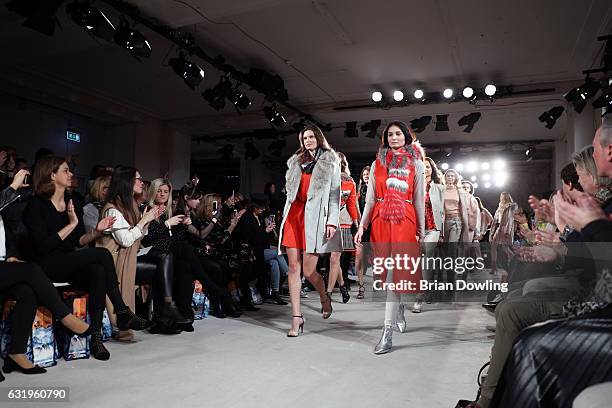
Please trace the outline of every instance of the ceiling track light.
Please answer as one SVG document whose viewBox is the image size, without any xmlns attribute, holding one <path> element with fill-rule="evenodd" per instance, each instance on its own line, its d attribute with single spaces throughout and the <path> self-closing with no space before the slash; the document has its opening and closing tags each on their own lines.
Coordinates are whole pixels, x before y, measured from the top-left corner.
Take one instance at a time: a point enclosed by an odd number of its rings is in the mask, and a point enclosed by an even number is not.
<svg viewBox="0 0 612 408">
<path fill-rule="evenodd" d="M 138 60 L 142 57 L 148 57 L 151 55 L 152 49 L 148 41 L 141 33 L 130 26 L 127 20 L 122 19 L 114 36 L 114 41 L 119 45 L 125 49 Z"/>
<path fill-rule="evenodd" d="M 193 90 L 199 85 L 204 78 L 204 70 L 198 65 L 186 59 L 186 58 L 183 52 L 181 52 L 178 58 L 172 58 L 169 60 L 169 64 L 173 69 L 176 74 L 183 79 L 186 84 Z"/>
<path fill-rule="evenodd" d="M 283 116 L 277 109 L 276 105 L 271 105 L 273 106 L 266 106 L 263 108 L 265 116 L 269 120 L 271 124 L 278 127 L 282 126 L 286 124 L 286 120 Z"/>
<path fill-rule="evenodd" d="M 493 84 L 487 84 L 484 89 L 484 94 L 490 98 L 493 98 L 497 91 L 497 87 Z"/>
<path fill-rule="evenodd" d="M 404 95 L 403 91 L 399 90 L 395 90 L 393 94 L 393 98 L 395 102 L 400 102 L 404 100 Z"/>
<path fill-rule="evenodd" d="M 424 91 L 420 89 L 416 89 L 413 94 L 414 98 L 415 99 L 422 102 L 425 100 L 425 95 Z"/>
<path fill-rule="evenodd" d="M 449 88 L 446 88 L 443 92 L 443 97 L 446 99 L 452 99 L 454 93 L 453 89 Z"/>
<path fill-rule="evenodd" d="M 612 110 L 612 87 L 609 87 L 601 91 L 601 95 L 597 99 L 593 101 L 592 106 L 596 109 L 602 108 L 606 108 L 606 110 L 602 116 L 608 113 Z"/>
<path fill-rule="evenodd" d="M 599 90 L 601 85 L 600 85 L 599 81 L 591 79 L 589 76 L 587 76 L 584 83 L 578 87 L 574 88 L 567 92 L 564 96 L 567 102 L 571 103 L 577 113 L 581 113 L 587 104 L 587 100 L 592 98 L 596 95 Z"/>
<path fill-rule="evenodd" d="M 378 103 L 382 101 L 383 96 L 382 92 L 378 91 L 374 91 L 371 96 L 372 101 L 376 103 Z"/>
<path fill-rule="evenodd" d="M 564 107 L 560 106 L 556 106 L 545 112 L 538 117 L 539 121 L 545 123 L 545 127 L 548 129 L 552 129 L 564 111 Z"/>
<path fill-rule="evenodd" d="M 116 33 L 116 29 L 115 27 L 102 11 L 92 6 L 88 1 L 76 0 L 66 5 L 66 11 L 75 23 L 85 30 L 89 35 L 98 37 L 108 41 L 112 41 Z"/>
</svg>

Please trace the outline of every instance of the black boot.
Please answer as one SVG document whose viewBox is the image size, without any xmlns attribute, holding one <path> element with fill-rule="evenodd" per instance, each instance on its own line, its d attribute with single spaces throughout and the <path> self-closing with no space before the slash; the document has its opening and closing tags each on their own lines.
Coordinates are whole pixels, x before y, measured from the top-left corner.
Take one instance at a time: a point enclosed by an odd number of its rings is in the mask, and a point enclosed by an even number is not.
<svg viewBox="0 0 612 408">
<path fill-rule="evenodd" d="M 228 296 L 223 298 L 222 303 L 222 311 L 224 314 L 233 318 L 236 318 L 241 316 L 242 312 L 236 309 L 232 300 L 230 296 Z"/>
<path fill-rule="evenodd" d="M 214 317 L 222 319 L 227 317 L 226 315 L 221 308 L 220 304 L 218 303 L 214 303 L 216 304 L 211 304 L 210 315 L 214 316 Z"/>
<path fill-rule="evenodd" d="M 138 331 L 146 329 L 152 326 L 152 322 L 142 318 L 134 314 L 130 309 L 126 307 L 125 309 L 116 311 L 117 317 L 117 327 L 121 330 L 128 330 L 130 329 Z"/>
<path fill-rule="evenodd" d="M 188 318 L 183 316 L 179 311 L 174 302 L 170 303 L 164 303 L 161 313 L 165 316 L 173 320 L 176 324 L 181 325 L 191 324 L 192 322 Z"/>
<path fill-rule="evenodd" d="M 281 305 L 287 305 L 288 303 L 281 298 L 279 292 L 275 290 L 273 290 L 271 294 L 270 299 L 276 303 L 274 304 Z"/>
<path fill-rule="evenodd" d="M 97 330 L 91 334 L 90 346 L 91 356 L 98 360 L 108 360 L 110 357 L 110 353 L 105 347 L 102 340 L 102 336 L 101 331 Z"/>
<path fill-rule="evenodd" d="M 242 310 L 249 311 L 257 311 L 260 309 L 254 305 L 251 298 L 250 299 L 250 294 L 248 294 L 241 297 L 241 302 L 240 300 Z"/>
</svg>

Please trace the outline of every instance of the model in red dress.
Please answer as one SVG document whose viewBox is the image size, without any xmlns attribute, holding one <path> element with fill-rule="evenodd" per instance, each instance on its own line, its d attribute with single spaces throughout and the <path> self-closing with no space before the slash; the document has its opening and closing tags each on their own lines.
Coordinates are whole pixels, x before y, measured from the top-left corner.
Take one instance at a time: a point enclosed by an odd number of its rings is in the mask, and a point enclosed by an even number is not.
<svg viewBox="0 0 612 408">
<path fill-rule="evenodd" d="M 383 133 L 383 142 L 376 159 L 372 165 L 363 217 L 355 238 L 355 243 L 360 244 L 364 229 L 371 224 L 370 242 L 373 246 L 375 257 L 384 258 L 407 255 L 411 257 L 419 257 L 418 238 L 424 237 L 425 199 L 423 153 L 413 134 L 403 122 L 390 122 Z M 374 350 L 376 355 L 390 351 L 393 325 L 397 324 L 399 330 L 405 333 L 404 305 L 400 303 L 399 293 L 417 293 L 421 277 L 420 270 L 409 270 L 394 268 L 383 273 L 382 277 L 374 277 L 379 281 L 390 283 L 413 284 L 416 290 L 388 290 L 383 335 Z"/>
<path fill-rule="evenodd" d="M 350 227 L 353 225 L 358 226 L 360 217 L 357 205 L 356 190 L 356 186 L 354 181 L 351 177 L 348 162 L 345 155 L 341 152 L 337 152 L 340 164 L 341 176 L 340 216 L 340 227 L 335 234 L 350 234 Z M 347 303 L 350 299 L 349 290 L 343 279 L 341 264 L 341 257 L 344 251 L 338 251 L 330 253 L 330 267 L 327 291 L 330 297 L 337 281 L 338 282 L 342 298 L 343 303 Z"/>
</svg>

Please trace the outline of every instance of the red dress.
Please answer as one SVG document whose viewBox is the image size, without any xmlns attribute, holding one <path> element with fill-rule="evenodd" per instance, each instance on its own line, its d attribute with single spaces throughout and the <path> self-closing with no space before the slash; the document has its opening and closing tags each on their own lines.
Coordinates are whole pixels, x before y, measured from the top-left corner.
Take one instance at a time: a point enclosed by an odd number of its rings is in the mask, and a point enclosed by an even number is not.
<svg viewBox="0 0 612 408">
<path fill-rule="evenodd" d="M 415 182 L 415 167 L 413 163 L 408 164 L 409 177 L 407 190 L 403 192 L 406 208 L 406 217 L 401 223 L 392 223 L 382 219 L 381 212 L 387 187 L 388 174 L 386 169 L 377 158 L 375 166 L 375 192 L 376 202 L 372 211 L 370 240 L 376 257 L 392 257 L 408 255 L 410 257 L 420 257 L 420 251 L 417 239 L 417 218 L 414 205 L 412 204 Z M 420 293 L 419 284 L 422 277 L 420 267 L 415 271 L 403 269 L 393 269 L 393 282 L 398 283 L 402 281 L 413 282 L 415 290 L 395 290 L 399 293 Z M 386 282 L 386 273 L 382 273 L 381 279 Z"/>
<path fill-rule="evenodd" d="M 341 199 L 340 206 L 342 209 L 345 205 L 350 216 L 353 221 L 359 221 L 359 213 L 357 207 L 356 189 L 354 181 L 351 179 L 345 180 L 343 179 L 341 183 Z M 342 224 L 341 227 L 350 227 L 350 224 Z"/>
<path fill-rule="evenodd" d="M 290 208 L 289 212 L 285 221 L 283 231 L 283 239 L 281 245 L 287 248 L 295 248 L 305 250 L 306 248 L 305 225 L 305 207 L 307 199 L 311 176 L 311 174 L 302 173 L 300 184 L 296 197 Z"/>
</svg>

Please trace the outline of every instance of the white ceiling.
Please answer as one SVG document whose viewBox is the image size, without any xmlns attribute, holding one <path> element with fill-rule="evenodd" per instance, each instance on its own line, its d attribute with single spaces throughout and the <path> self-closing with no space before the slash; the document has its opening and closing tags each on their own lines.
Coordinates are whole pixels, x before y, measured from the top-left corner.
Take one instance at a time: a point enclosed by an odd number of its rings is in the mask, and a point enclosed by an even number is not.
<svg viewBox="0 0 612 408">
<path fill-rule="evenodd" d="M 595 37 L 612 32 L 612 3 L 608 0 L 516 0 L 512 1 L 472 0 L 390 1 L 348 0 L 311 1 L 307 0 L 183 0 L 204 14 L 205 18 L 181 2 L 172 0 L 131 0 L 146 14 L 174 28 L 193 33 L 210 56 L 222 55 L 243 72 L 254 66 L 279 74 L 284 80 L 292 103 L 324 123 L 341 124 L 347 121 L 399 118 L 407 121 L 419 116 L 449 113 L 450 132 L 434 132 L 431 127 L 420 136 L 424 143 L 488 141 L 561 138 L 565 129 L 563 120 L 550 132 L 536 118 L 545 110 L 563 103 L 562 94 L 582 78 L 581 71 L 597 64 L 601 45 Z M 66 17 L 63 6 L 58 14 L 63 27 L 51 38 L 21 26 L 22 18 L 1 7 L 0 12 L 0 90 L 51 89 L 47 94 L 85 104 L 123 120 L 132 115 L 152 116 L 165 121 L 194 136 L 232 133 L 270 126 L 260 111 L 264 101 L 251 90 L 253 105 L 242 116 L 229 109 L 219 112 L 212 110 L 200 96 L 201 91 L 216 84 L 221 73 L 205 65 L 206 78 L 197 93 L 188 89 L 164 62 L 172 47 L 168 41 L 146 29 L 140 28 L 152 44 L 154 55 L 140 63 L 117 46 L 91 39 Z M 460 87 L 467 83 L 482 87 L 487 81 L 528 88 L 556 88 L 551 94 L 486 102 L 475 106 L 464 103 L 417 106 L 384 110 L 371 108 L 337 111 L 333 107 L 367 104 L 372 90 L 379 87 L 387 92 L 399 86 L 409 91 L 418 85 L 429 91 L 437 91 L 446 86 Z M 462 133 L 456 122 L 461 116 L 477 109 L 484 115 L 471 134 Z M 341 129 L 332 132 L 335 144 L 346 150 L 368 148 L 372 143 L 364 138 L 343 140 Z M 97 2 L 115 22 L 120 16 L 101 2 Z"/>
</svg>

